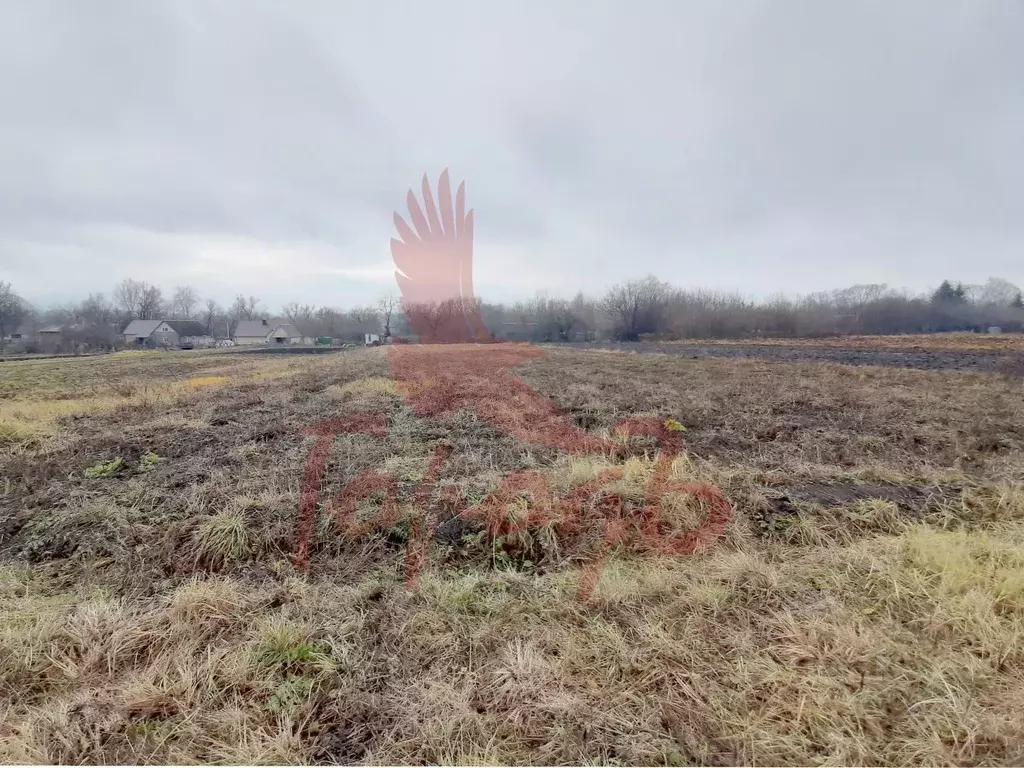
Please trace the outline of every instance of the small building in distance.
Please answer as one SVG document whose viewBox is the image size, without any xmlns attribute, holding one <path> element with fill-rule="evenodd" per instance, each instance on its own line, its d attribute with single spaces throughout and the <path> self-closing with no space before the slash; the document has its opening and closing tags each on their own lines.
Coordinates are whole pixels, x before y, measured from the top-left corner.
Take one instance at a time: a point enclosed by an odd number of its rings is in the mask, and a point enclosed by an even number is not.
<svg viewBox="0 0 1024 768">
<path fill-rule="evenodd" d="M 202 323 L 195 321 L 163 320 L 133 320 L 123 331 L 125 342 L 130 345 L 169 346 L 177 346 L 183 337 L 202 337 L 206 335 L 205 328 Z"/>
<path fill-rule="evenodd" d="M 41 352 L 54 353 L 60 350 L 63 335 L 61 326 L 54 325 L 41 328 L 37 331 L 38 348 Z"/>
<path fill-rule="evenodd" d="M 278 345 L 302 343 L 303 337 L 294 324 L 289 321 L 263 318 L 259 320 L 238 320 L 232 339 L 236 345 L 270 344 Z"/>
<path fill-rule="evenodd" d="M 25 321 L 7 335 L 6 340 L 13 342 L 26 342 L 34 340 L 36 335 L 34 323 L 30 321 Z"/>
</svg>

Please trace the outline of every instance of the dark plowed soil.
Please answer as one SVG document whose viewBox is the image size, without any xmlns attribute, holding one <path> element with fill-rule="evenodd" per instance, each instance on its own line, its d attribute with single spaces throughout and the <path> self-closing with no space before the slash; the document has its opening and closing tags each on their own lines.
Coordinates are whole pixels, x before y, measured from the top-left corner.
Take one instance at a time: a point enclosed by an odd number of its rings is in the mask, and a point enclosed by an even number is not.
<svg viewBox="0 0 1024 768">
<path fill-rule="evenodd" d="M 281 346 L 261 346 L 249 348 L 243 347 L 235 353 L 252 355 L 256 354 L 299 355 L 312 355 L 329 354 L 344 351 L 344 347 L 324 346 L 315 347 L 305 346 L 279 345 Z"/>
<path fill-rule="evenodd" d="M 806 346 L 783 347 L 779 346 L 697 345 L 649 342 L 590 342 L 559 345 L 583 349 L 606 349 L 699 358 L 706 357 L 733 357 L 769 359 L 786 362 L 826 362 L 851 365 L 891 366 L 932 370 L 949 370 L 995 372 L 1007 357 L 1006 353 L 986 351 L 904 349 L 842 349 Z"/>
</svg>

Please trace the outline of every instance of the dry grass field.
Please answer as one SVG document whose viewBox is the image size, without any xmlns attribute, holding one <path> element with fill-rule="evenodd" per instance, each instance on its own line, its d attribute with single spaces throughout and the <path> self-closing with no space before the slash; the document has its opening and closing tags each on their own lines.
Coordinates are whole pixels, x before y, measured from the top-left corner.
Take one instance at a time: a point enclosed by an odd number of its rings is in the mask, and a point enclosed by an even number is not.
<svg viewBox="0 0 1024 768">
<path fill-rule="evenodd" d="M 856 336 L 794 339 L 772 338 L 701 340 L 684 340 L 672 343 L 699 345 L 705 344 L 720 345 L 734 345 L 878 349 L 967 350 L 1024 351 L 1024 334 L 1003 334 L 995 335 L 975 333 L 937 333 L 933 334 L 913 334 L 882 336 Z"/>
<path fill-rule="evenodd" d="M 600 440 L 629 440 L 614 429 L 625 417 L 648 417 L 684 427 L 685 451 L 670 462 L 673 479 L 719 487 L 735 510 L 719 537 L 689 555 L 661 556 L 628 526 L 586 597 L 578 589 L 599 541 L 546 522 L 498 537 L 471 516 L 448 516 L 435 530 L 416 583 L 405 578 L 421 507 L 454 499 L 472 510 L 516 470 L 536 472 L 562 497 L 614 469 L 610 490 L 628 508 L 641 506 L 659 451 L 641 440 L 624 452 L 575 453 L 529 444 L 467 406 L 428 415 L 410 406 L 409 384 L 394 379 L 386 348 L 321 355 L 261 355 L 234 351 L 121 353 L 97 358 L 0 363 L 0 761 L 8 763 L 170 763 L 877 764 L 1018 765 L 1024 762 L 1024 392 L 1020 378 L 983 373 L 554 349 L 525 358 L 515 373 L 578 428 Z M 376 469 L 393 476 L 399 502 L 387 526 L 338 529 L 331 501 L 359 473 Z M 308 472 L 318 424 L 347 417 L 386 424 L 382 434 L 340 434 L 328 439 L 322 476 Z M 699 502 L 676 493 L 662 508 L 666 527 L 686 531 L 707 513 Z M 310 481 L 317 491 L 307 568 L 296 566 L 297 524 Z M 439 381 L 455 354 L 495 354 L 487 347 L 436 350 Z M 380 512 L 388 499 L 369 493 L 355 511 L 361 520 Z M 526 519 L 536 497 L 508 499 L 508 515 Z M 452 454 L 435 468 L 429 457 L 443 443 Z M 436 474 L 430 498 L 414 490 Z M 600 492 L 585 502 L 602 510 Z"/>
</svg>

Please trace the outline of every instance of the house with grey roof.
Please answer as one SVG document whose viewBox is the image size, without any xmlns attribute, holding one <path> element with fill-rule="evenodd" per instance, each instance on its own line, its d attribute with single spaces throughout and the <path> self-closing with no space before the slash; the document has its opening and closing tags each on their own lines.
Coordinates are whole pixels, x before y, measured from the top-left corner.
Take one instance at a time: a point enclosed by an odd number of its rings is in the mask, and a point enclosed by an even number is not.
<svg viewBox="0 0 1024 768">
<path fill-rule="evenodd" d="M 258 320 L 238 320 L 232 339 L 238 345 L 264 344 L 297 344 L 302 342 L 302 336 L 294 324 L 289 321 L 263 318 Z"/>
<path fill-rule="evenodd" d="M 180 344 L 182 339 L 189 339 L 205 337 L 206 333 L 205 328 L 202 323 L 195 321 L 167 320 L 132 320 L 123 332 L 126 343 L 131 345 L 176 346 Z"/>
</svg>

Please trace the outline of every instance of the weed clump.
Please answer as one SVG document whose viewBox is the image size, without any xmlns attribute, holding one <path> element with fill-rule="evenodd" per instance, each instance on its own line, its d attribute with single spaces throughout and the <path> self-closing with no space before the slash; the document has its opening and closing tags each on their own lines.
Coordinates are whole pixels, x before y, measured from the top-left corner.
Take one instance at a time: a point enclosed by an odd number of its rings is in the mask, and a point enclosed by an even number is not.
<svg viewBox="0 0 1024 768">
<path fill-rule="evenodd" d="M 127 467 L 126 463 L 120 456 L 105 462 L 99 462 L 92 466 L 85 469 L 84 473 L 87 478 L 100 478 L 110 476 Z"/>
<path fill-rule="evenodd" d="M 156 453 L 151 451 L 150 451 L 142 455 L 140 458 L 138 467 L 140 471 L 144 471 L 149 470 L 164 459 Z"/>
<path fill-rule="evenodd" d="M 274 621 L 268 623 L 263 629 L 259 643 L 255 651 L 255 659 L 258 665 L 266 668 L 295 670 L 306 664 L 312 663 L 325 654 L 324 650 L 319 644 L 309 641 L 300 627 L 283 621 Z"/>
<path fill-rule="evenodd" d="M 219 565 L 234 561 L 246 560 L 252 554 L 254 539 L 247 521 L 242 514 L 234 512 L 221 512 L 210 517 L 201 523 L 196 533 L 196 543 L 199 559 L 214 565 Z"/>
</svg>

